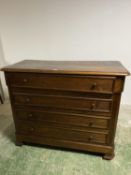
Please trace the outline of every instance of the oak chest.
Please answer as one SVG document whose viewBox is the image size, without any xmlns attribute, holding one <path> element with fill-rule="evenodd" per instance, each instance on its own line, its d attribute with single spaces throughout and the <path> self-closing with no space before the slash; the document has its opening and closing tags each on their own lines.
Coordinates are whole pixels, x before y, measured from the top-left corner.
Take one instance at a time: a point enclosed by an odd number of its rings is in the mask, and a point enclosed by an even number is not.
<svg viewBox="0 0 131 175">
<path fill-rule="evenodd" d="M 130 74 L 119 62 L 115 61 L 78 61 L 74 62 L 68 61 L 41 61 L 26 60 L 1 69 L 5 72 L 6 82 L 8 86 L 16 132 L 16 144 L 21 145 L 24 143 L 34 143 L 60 147 L 92 152 L 101 153 L 105 159 L 111 159 L 114 155 L 114 140 L 120 103 L 121 93 L 123 90 L 125 76 Z"/>
</svg>

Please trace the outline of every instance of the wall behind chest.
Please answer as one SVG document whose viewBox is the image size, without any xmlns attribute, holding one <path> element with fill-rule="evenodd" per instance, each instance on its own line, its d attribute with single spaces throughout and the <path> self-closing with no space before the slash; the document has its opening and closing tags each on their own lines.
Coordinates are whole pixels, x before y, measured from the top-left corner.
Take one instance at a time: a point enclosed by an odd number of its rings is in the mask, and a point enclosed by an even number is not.
<svg viewBox="0 0 131 175">
<path fill-rule="evenodd" d="M 92 0 L 94 1 L 86 0 L 37 0 L 20 0 L 22 1 L 14 0 L 0 0 L 0 38 L 1 42 L 0 49 L 3 53 L 1 58 L 6 60 L 9 64 L 19 61 L 22 59 L 40 59 L 71 60 L 111 60 L 109 59 L 119 60 L 131 71 L 131 53 L 130 49 L 131 43 L 131 0 L 115 0 L 117 1 L 109 0 Z M 131 104 L 131 95 L 130 91 L 131 85 L 131 78 L 127 78 L 125 90 L 122 100 L 122 103 Z"/>
</svg>

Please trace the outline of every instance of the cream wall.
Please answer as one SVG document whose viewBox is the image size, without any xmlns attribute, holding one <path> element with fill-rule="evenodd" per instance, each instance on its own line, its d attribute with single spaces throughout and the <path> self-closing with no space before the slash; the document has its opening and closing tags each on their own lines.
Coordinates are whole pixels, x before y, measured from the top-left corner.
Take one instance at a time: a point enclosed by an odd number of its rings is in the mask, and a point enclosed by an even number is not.
<svg viewBox="0 0 131 175">
<path fill-rule="evenodd" d="M 0 52 L 1 65 L 13 63 L 23 59 L 68 60 L 120 60 L 131 72 L 131 0 L 0 0 Z M 122 97 L 122 103 L 127 104 L 131 104 L 131 77 L 128 77 L 126 83 L 125 90 Z M 4 60 L 8 62 L 6 64 Z"/>
</svg>

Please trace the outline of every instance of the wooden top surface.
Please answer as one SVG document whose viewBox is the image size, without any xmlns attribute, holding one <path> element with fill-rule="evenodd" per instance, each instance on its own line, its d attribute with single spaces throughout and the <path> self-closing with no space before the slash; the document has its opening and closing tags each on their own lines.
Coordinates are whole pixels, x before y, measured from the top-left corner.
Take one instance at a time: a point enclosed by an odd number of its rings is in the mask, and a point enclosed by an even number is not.
<svg viewBox="0 0 131 175">
<path fill-rule="evenodd" d="M 95 75 L 110 75 L 125 76 L 130 74 L 124 66 L 118 61 L 50 61 L 32 60 L 24 60 L 22 61 L 17 63 L 3 68 L 0 70 L 7 72 L 26 72 L 45 73 L 51 73 L 60 74 L 58 73 L 65 74 L 76 74 Z"/>
</svg>

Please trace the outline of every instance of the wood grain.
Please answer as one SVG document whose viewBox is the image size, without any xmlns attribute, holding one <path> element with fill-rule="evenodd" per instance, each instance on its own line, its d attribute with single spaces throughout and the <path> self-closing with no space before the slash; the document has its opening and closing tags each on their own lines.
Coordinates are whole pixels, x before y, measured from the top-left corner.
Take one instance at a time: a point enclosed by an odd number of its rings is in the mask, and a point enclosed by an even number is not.
<svg viewBox="0 0 131 175">
<path fill-rule="evenodd" d="M 30 72 L 43 73 L 68 74 L 75 74 L 102 75 L 110 75 L 125 76 L 130 74 L 124 66 L 118 61 L 50 61 L 32 60 L 25 60 L 20 62 L 6 67 L 0 70 L 12 72 Z"/>
<path fill-rule="evenodd" d="M 120 62 L 114 61 L 88 61 L 84 62 L 80 61 L 76 62 L 63 61 L 32 61 L 26 60 L 2 69 L 5 72 L 6 82 L 8 86 L 16 132 L 16 145 L 22 145 L 24 142 L 29 143 L 35 143 L 67 148 L 75 149 L 99 153 L 103 153 L 103 158 L 109 160 L 113 158 L 114 154 L 114 142 L 118 116 L 120 103 L 120 98 L 124 87 L 125 77 L 129 72 L 124 68 Z"/>
</svg>

